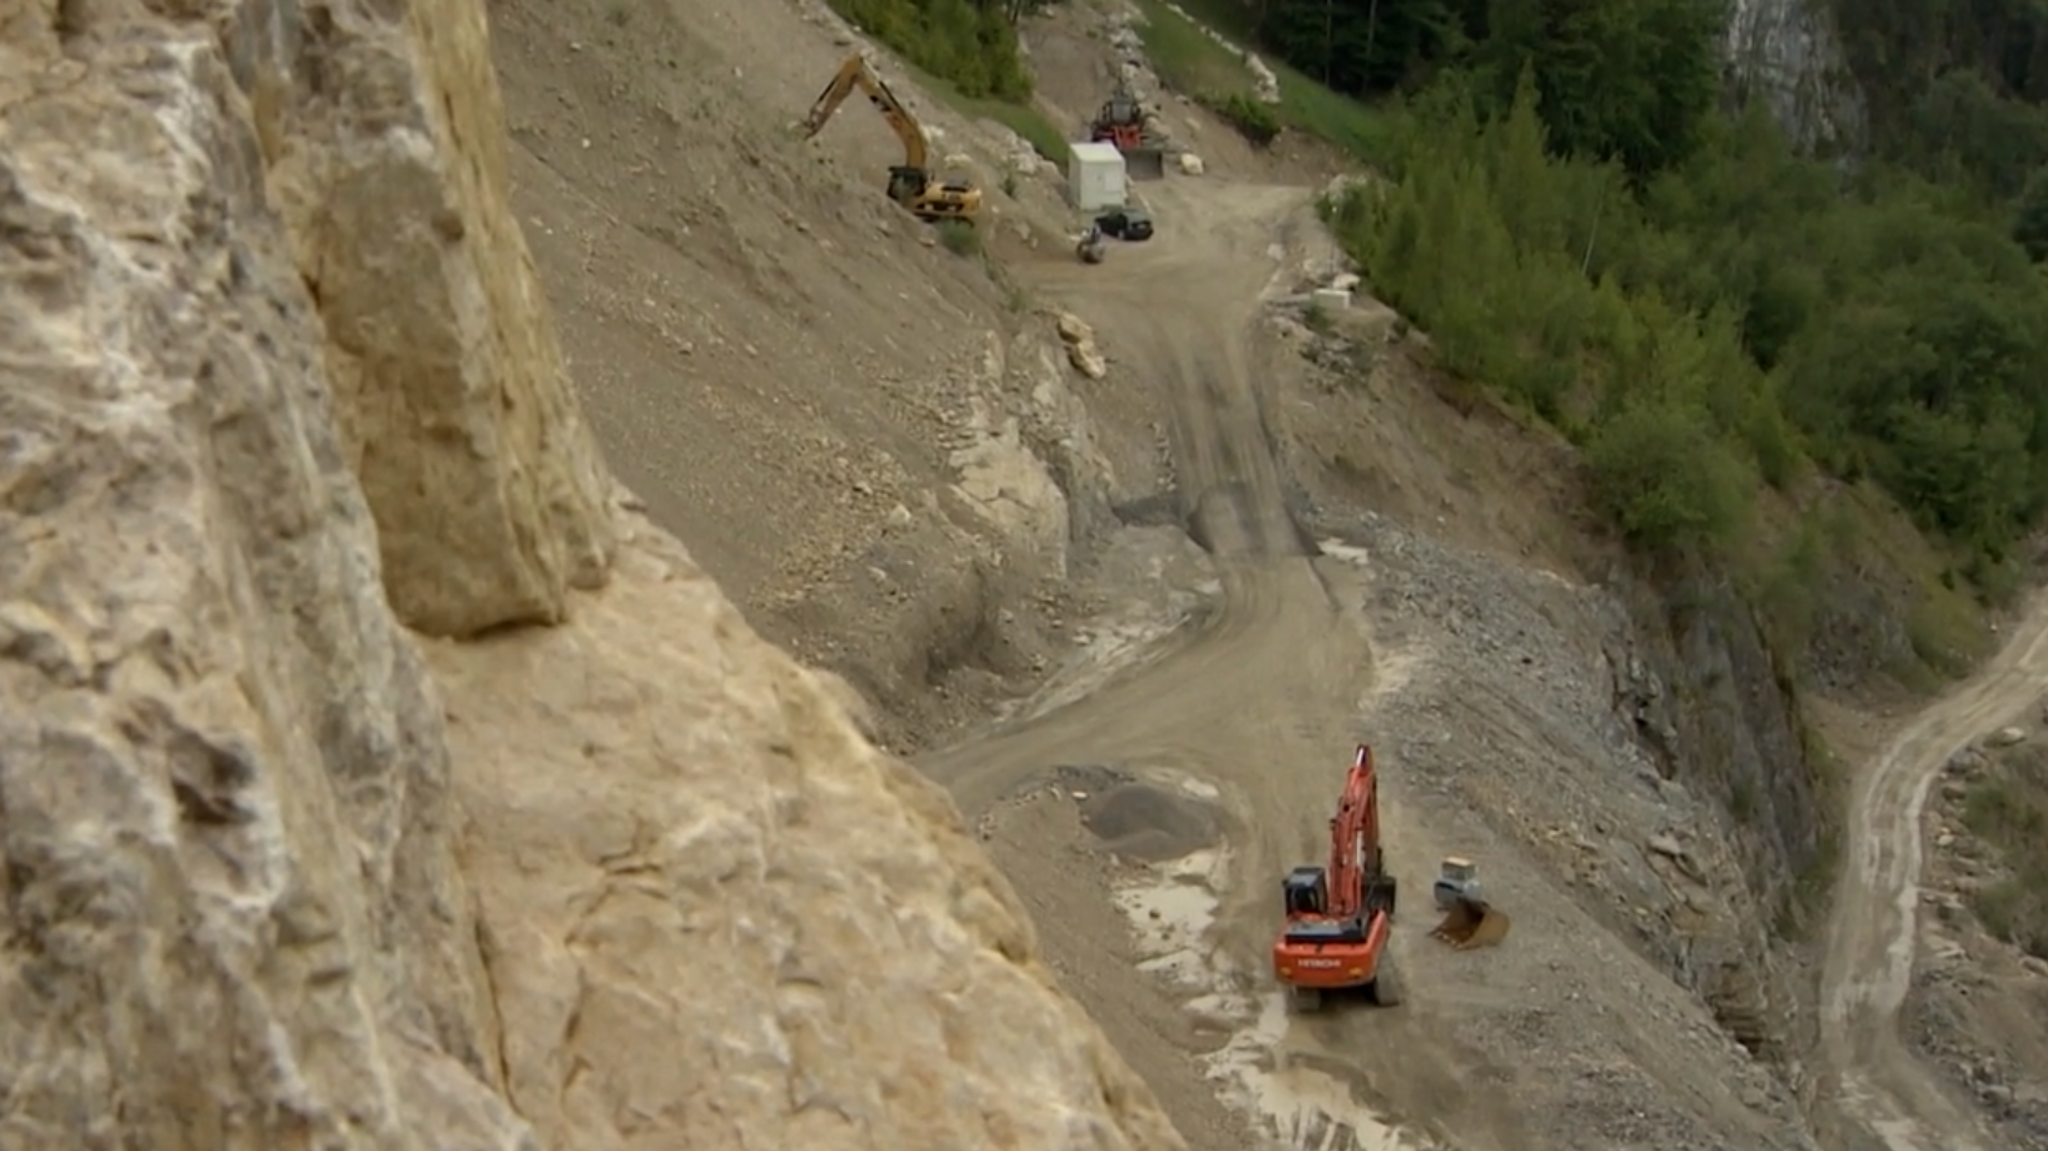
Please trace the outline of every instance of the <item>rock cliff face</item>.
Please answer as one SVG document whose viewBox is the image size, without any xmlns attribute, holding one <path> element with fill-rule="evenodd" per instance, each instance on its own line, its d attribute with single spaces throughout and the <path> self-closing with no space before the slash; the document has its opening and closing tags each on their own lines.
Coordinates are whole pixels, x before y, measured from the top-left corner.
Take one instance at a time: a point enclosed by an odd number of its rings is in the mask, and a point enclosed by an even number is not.
<svg viewBox="0 0 2048 1151">
<path fill-rule="evenodd" d="M 469 634 L 506 623 L 559 620 L 566 584 L 591 585 L 601 577 L 610 528 L 602 508 L 607 480 L 564 379 L 561 357 L 527 249 L 505 199 L 505 132 L 480 4 L 472 0 L 417 0 L 397 20 L 379 12 L 394 5 L 241 0 L 222 45 L 239 85 L 247 91 L 275 202 L 285 219 L 295 262 L 323 322 L 327 374 L 346 448 L 380 527 L 386 586 L 400 621 L 428 634 Z"/>
<path fill-rule="evenodd" d="M 624 511 L 574 412 L 544 304 L 502 197 L 495 86 L 476 2 L 29 2 L 0 6 L 0 859 L 6 895 L 0 966 L 0 1147 L 43 1149 L 619 1149 L 649 1146 L 1172 1148 L 1181 1144 L 1146 1092 L 1036 963 L 1029 924 L 941 795 L 863 741 L 826 685 L 756 638 L 677 545 Z"/>
<path fill-rule="evenodd" d="M 1820 855 L 1821 812 L 1796 710 L 1753 618 L 1730 588 L 1706 576 L 1693 576 L 1662 592 L 1640 584 L 1630 586 L 1629 609 L 1634 622 L 1629 650 L 1615 654 L 1617 707 L 1632 717 L 1637 736 L 1657 757 L 1662 790 L 1691 812 L 1692 826 L 1677 826 L 1652 846 L 1651 862 L 1679 902 L 1655 945 L 1674 972 L 1700 995 L 1732 1037 L 1759 1055 L 1780 1060 L 1798 1046 L 1788 1026 L 1795 1000 L 1774 958 L 1771 928 L 1798 878 L 1808 872 Z"/>
<path fill-rule="evenodd" d="M 1850 71 L 1827 0 L 1733 0 L 1729 7 L 1725 47 L 1731 79 L 1739 96 L 1760 100 L 1801 149 L 1862 146 L 1867 130 L 1867 109 Z"/>
</svg>

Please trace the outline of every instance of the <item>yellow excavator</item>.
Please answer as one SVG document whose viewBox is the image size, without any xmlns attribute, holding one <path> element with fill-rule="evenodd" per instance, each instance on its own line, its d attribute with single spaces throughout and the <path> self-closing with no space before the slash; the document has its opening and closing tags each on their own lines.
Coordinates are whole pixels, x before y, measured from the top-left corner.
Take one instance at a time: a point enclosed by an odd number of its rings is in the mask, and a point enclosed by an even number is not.
<svg viewBox="0 0 2048 1151">
<path fill-rule="evenodd" d="M 922 127 L 858 53 L 847 58 L 813 105 L 802 126 L 806 140 L 821 130 L 856 86 L 864 92 L 902 142 L 905 153 L 903 163 L 891 167 L 886 188 L 888 196 L 920 218 L 930 221 L 954 219 L 974 223 L 982 207 L 982 192 L 972 184 L 935 178 L 926 168 L 927 145 Z"/>
</svg>

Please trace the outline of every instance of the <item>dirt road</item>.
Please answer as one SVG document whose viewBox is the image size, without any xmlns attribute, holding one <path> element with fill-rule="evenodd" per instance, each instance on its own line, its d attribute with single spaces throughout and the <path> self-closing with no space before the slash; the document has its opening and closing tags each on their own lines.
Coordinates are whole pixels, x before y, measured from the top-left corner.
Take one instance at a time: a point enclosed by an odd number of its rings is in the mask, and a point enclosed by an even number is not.
<svg viewBox="0 0 2048 1151">
<path fill-rule="evenodd" d="M 1246 1147 L 1246 1117 L 1224 1114 L 1204 1078 L 1156 1070 L 1192 1062 L 1189 1049 L 1224 1047 L 1239 1054 L 1243 1111 L 1263 1111 L 1268 1134 L 1317 1151 L 1384 1151 L 1423 1144 L 1388 1128 L 1355 1100 L 1368 1082 L 1381 1094 L 1397 1080 L 1415 1090 L 1448 1089 L 1458 1078 L 1404 1031 L 1422 1025 L 1384 1014 L 1288 1027 L 1260 967 L 1273 929 L 1271 878 L 1327 852 L 1325 821 L 1359 730 L 1360 707 L 1376 685 L 1356 566 L 1319 552 L 1289 512 L 1250 349 L 1262 295 L 1276 275 L 1286 228 L 1303 220 L 1307 190 L 1179 179 L 1144 187 L 1162 222 L 1156 240 L 1115 247 L 1104 267 L 1055 262 L 1025 270 L 1036 286 L 1080 311 L 1108 336 L 1112 353 L 1161 377 L 1147 383 L 1169 391 L 1171 447 L 1184 526 L 1214 561 L 1222 586 L 1214 611 L 1156 641 L 1117 675 L 923 761 L 973 819 L 1048 783 L 1062 765 L 1112 764 L 1141 771 L 1161 788 L 1212 798 L 1228 826 L 1226 855 L 1202 856 L 1230 873 L 1203 882 L 1228 894 L 1199 917 L 1216 943 L 1204 962 L 1236 976 L 1234 1006 L 1216 1006 L 1206 1021 L 1207 1038 L 1184 1035 L 1177 1008 L 1139 1009 L 1151 978 L 1102 941 L 1124 933 L 1103 919 L 1102 894 L 1053 876 L 1017 878 L 1042 897 L 1035 914 L 1055 953 L 1073 958 L 1065 980 L 1109 1018 L 1127 1052 L 1152 1044 L 1153 1078 L 1198 1148 Z M 1389 834 L 1411 835 L 1396 804 L 1383 799 Z M 1181 896 L 1167 890 L 1150 913 L 1155 921 Z"/>
<path fill-rule="evenodd" d="M 1837 893 L 1824 969 L 1822 1020 L 1825 1069 L 1835 1099 L 1823 1120 L 1836 1128 L 1822 1133 L 1830 1145 L 1849 1151 L 1976 1151 L 1982 1146 L 1972 1121 L 1943 1094 L 1900 1040 L 1898 1014 L 1910 984 L 1916 948 L 1922 853 L 1922 812 L 1931 784 L 1948 758 L 1968 742 L 2035 705 L 2048 678 L 2048 596 L 2035 602 L 2003 650 L 1971 680 L 1927 709 L 1892 740 L 1857 778 L 1848 825 L 1847 868 Z"/>
<path fill-rule="evenodd" d="M 1063 974 L 1175 1110 L 1196 1147 L 1237 1150 L 1261 1135 L 1313 1151 L 1383 1151 L 1428 1145 L 1416 1124 L 1468 1151 L 1521 1144 L 1507 1115 L 1480 1116 L 1459 1088 L 1461 1055 L 1432 1034 L 1429 1007 L 1435 974 L 1407 963 L 1422 1002 L 1400 1012 L 1291 1022 L 1279 1011 L 1262 966 L 1274 921 L 1271 879 L 1323 853 L 1323 825 L 1347 749 L 1382 682 L 1363 611 L 1362 572 L 1343 557 L 1323 555 L 1289 512 L 1285 480 L 1275 457 L 1253 339 L 1262 295 L 1274 288 L 1289 227 L 1299 226 L 1307 191 L 1211 180 L 1147 185 L 1163 229 L 1149 245 L 1116 245 L 1102 268 L 1055 260 L 1019 268 L 1040 291 L 1079 310 L 1104 333 L 1111 352 L 1165 392 L 1183 526 L 1210 556 L 1222 583 L 1213 609 L 1150 644 L 1085 690 L 1059 690 L 999 727 L 923 759 L 971 818 L 983 819 L 1061 785 L 1070 799 L 1095 791 L 1148 789 L 1154 816 L 1192 797 L 1209 801 L 1220 827 L 1152 860 L 1182 859 L 1184 885 L 1136 896 L 1140 931 L 1149 916 L 1163 942 L 1146 965 L 1108 943 L 1101 879 L 1084 875 L 1048 846 L 1066 830 L 1044 812 L 1019 817 L 1011 835 L 1024 843 L 1003 862 L 1025 892 Z M 1831 930 L 1826 968 L 1823 1145 L 1850 1151 L 1974 1151 L 1968 1124 L 1902 1049 L 1895 1022 L 1911 973 L 1921 808 L 1930 779 L 1957 747 L 2031 703 L 2048 662 L 2048 600 L 1988 670 L 1909 726 L 1863 775 L 1855 795 L 1847 871 Z M 1386 829 L 1416 861 L 1434 857 L 1434 835 L 1396 796 L 1384 796 Z M 1206 987 L 1213 1007 L 1190 1028 L 1181 1001 L 1157 991 L 1161 977 Z M 1195 888 L 1219 892 L 1215 906 L 1196 906 Z M 1458 1115 L 1455 1132 L 1430 1117 Z"/>
</svg>

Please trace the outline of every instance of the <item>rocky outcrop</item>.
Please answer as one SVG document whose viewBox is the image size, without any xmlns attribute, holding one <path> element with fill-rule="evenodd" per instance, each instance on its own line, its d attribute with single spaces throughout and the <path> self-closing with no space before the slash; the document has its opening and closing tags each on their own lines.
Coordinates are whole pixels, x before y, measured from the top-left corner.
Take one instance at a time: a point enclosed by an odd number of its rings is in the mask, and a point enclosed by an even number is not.
<svg viewBox="0 0 2048 1151">
<path fill-rule="evenodd" d="M 1668 961 L 1707 1003 L 1726 1030 L 1754 1052 L 1776 1060 L 1790 1049 L 1791 992 L 1773 958 L 1773 929 L 1799 878 L 1810 873 L 1820 859 L 1822 814 L 1797 708 L 1753 614 L 1726 581 L 1700 572 L 1662 592 L 1640 584 L 1625 584 L 1633 624 L 1626 649 L 1614 654 L 1616 707 L 1656 758 L 1661 787 L 1692 809 L 1647 855 L 1685 910 L 1662 945 Z"/>
<path fill-rule="evenodd" d="M 763 1147 L 1125 1149 L 1179 1145 L 1148 1094 L 1036 961 L 1034 932 L 1007 884 L 962 829 L 944 792 L 862 741 L 810 674 L 759 639 L 670 537 L 636 522 L 610 590 L 574 604 L 570 625 L 467 644 L 433 643 L 426 653 L 447 696 L 462 805 L 472 821 L 463 854 L 477 892 L 509 1098 L 553 1149 L 726 1145 L 738 1130 Z"/>
<path fill-rule="evenodd" d="M 477 1022 L 485 1013 L 468 896 L 454 863 L 449 769 L 439 705 L 416 651 L 385 605 L 375 523 L 334 429 L 316 312 L 294 273 L 240 93 L 210 29 L 142 21 L 81 32 L 51 5 L 8 24 L 0 81 L 0 330 L 7 364 L 0 408 L 0 847 L 8 895 L 0 979 L 0 1145 L 18 1151 L 135 1146 L 176 1149 L 531 1147 L 524 1125 L 491 1088 Z"/>
<path fill-rule="evenodd" d="M 1030 925 L 940 793 L 865 743 L 828 686 L 758 639 L 673 541 L 627 515 L 579 424 L 498 175 L 497 102 L 476 3 L 83 5 L 46 0 L 0 21 L 0 854 L 7 892 L 0 970 L 0 1146 L 15 1151 L 147 1146 L 159 1151 L 591 1149 L 746 1141 L 813 1148 L 1179 1148 L 1151 1097 L 1037 964 Z"/>
<path fill-rule="evenodd" d="M 390 601 L 404 623 L 430 634 L 467 635 L 507 623 L 558 621 L 568 584 L 589 586 L 601 578 L 610 527 L 602 504 L 608 480 L 570 394 L 545 296 L 537 288 L 527 247 L 505 200 L 506 134 L 480 5 L 472 0 L 415 0 L 394 20 L 388 6 L 361 2 L 300 6 L 277 0 L 242 0 L 224 47 L 238 82 L 249 94 L 273 196 L 287 223 L 297 269 L 316 301 L 326 334 L 325 361 L 344 441 L 379 524 Z"/>
<path fill-rule="evenodd" d="M 1728 9 L 1725 48 L 1730 78 L 1739 97 L 1760 100 L 1796 144 L 1806 150 L 1830 146 L 1858 148 L 1866 141 L 1867 108 L 1849 68 L 1832 11 L 1823 0 L 1736 0 Z"/>
</svg>

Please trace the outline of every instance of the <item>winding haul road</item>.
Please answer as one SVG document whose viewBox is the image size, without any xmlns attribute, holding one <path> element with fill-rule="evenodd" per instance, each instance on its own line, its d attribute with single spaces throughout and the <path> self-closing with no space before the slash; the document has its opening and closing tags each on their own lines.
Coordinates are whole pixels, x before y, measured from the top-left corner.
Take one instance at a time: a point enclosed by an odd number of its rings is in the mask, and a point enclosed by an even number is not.
<svg viewBox="0 0 2048 1151">
<path fill-rule="evenodd" d="M 1922 851 L 1922 813 L 1930 786 L 1949 758 L 1974 738 L 2032 708 L 2048 683 L 2048 596 L 2037 598 L 2004 648 L 1975 676 L 1922 711 L 1858 773 L 1851 792 L 1845 872 L 1839 885 L 1828 930 L 1822 993 L 1823 1083 L 1833 1088 L 1820 1124 L 1823 1140 L 1838 1151 L 1989 1151 L 1971 1118 L 1940 1089 L 1929 1068 L 1904 1047 L 1898 1015 L 1910 985 L 1916 949 Z"/>
<path fill-rule="evenodd" d="M 1047 284 L 1116 334 L 1120 354 L 1165 377 L 1181 508 L 1188 531 L 1213 557 L 1223 577 L 1223 603 L 1200 627 L 1181 629 L 1095 691 L 921 758 L 967 813 L 986 811 L 1060 762 L 1137 759 L 1184 764 L 1237 797 L 1240 840 L 1231 843 L 1246 876 L 1276 875 L 1316 845 L 1299 836 L 1304 816 L 1329 804 L 1328 772 L 1286 771 L 1281 765 L 1324 762 L 1352 741 L 1360 693 L 1373 685 L 1372 655 L 1350 565 L 1319 557 L 1289 513 L 1249 357 L 1247 337 L 1274 266 L 1270 248 L 1307 191 L 1209 181 L 1169 181 L 1149 195 L 1178 226 L 1171 243 L 1118 246 L 1113 276 L 1075 266 L 1044 273 Z M 1974 678 L 1930 705 L 1856 774 L 1849 813 L 1846 864 L 1828 924 L 1822 995 L 1821 1097 L 1815 1133 L 1829 1151 L 1990 1151 L 1972 1122 L 1902 1043 L 1898 1022 L 1915 959 L 1922 812 L 1929 785 L 1955 750 L 2033 705 L 2048 680 L 2048 596 L 2043 596 L 1996 658 Z M 1365 1077 L 1411 1076 L 1427 1042 L 1388 1045 L 1383 1018 L 1379 1044 L 1337 1044 L 1322 1054 Z M 1239 950 L 1255 955 L 1271 925 L 1259 885 L 1220 910 L 1219 926 Z M 1391 1063 L 1360 1052 L 1399 1047 L 1409 1054 Z M 1104 979 L 1144 976 L 1105 969 Z M 1368 1146 L 1361 1130 L 1345 1146 Z"/>
<path fill-rule="evenodd" d="M 1148 186 L 1147 196 L 1176 229 L 1157 243 L 1116 246 L 1109 274 L 1074 263 L 1035 270 L 1034 282 L 1075 305 L 1114 337 L 1119 358 L 1138 364 L 1163 390 L 1182 524 L 1215 563 L 1224 590 L 1219 605 L 1197 624 L 1177 629 L 1089 693 L 1020 717 L 920 759 L 972 818 L 1043 777 L 1052 764 L 1130 762 L 1171 766 L 1217 784 L 1231 813 L 1233 872 L 1254 881 L 1234 884 L 1215 914 L 1218 943 L 1243 961 L 1256 962 L 1271 935 L 1270 876 L 1319 853 L 1314 831 L 1331 798 L 1330 764 L 1354 742 L 1360 697 L 1375 678 L 1356 566 L 1321 555 L 1288 510 L 1282 469 L 1273 451 L 1251 344 L 1263 294 L 1279 269 L 1274 249 L 1311 201 L 1307 188 L 1188 180 Z M 1383 1018 L 1376 1043 L 1362 1032 L 1324 1043 L 1296 1029 L 1297 1052 L 1340 1078 L 1360 1081 L 1414 1074 L 1426 1057 L 1399 1065 Z M 1377 1151 L 1395 1146 L 1396 1135 L 1362 1112 L 1281 1137 L 1306 1151 Z M 1106 988 L 1109 1000 L 1139 993 L 1133 984 L 1151 981 L 1115 949 L 1082 943 L 1067 949 L 1089 968 L 1069 979 Z M 1185 1080 L 1186 1097 L 1215 1094 L 1185 1054 L 1157 1076 Z M 1200 1151 L 1245 1146 L 1213 1127 Z M 1040 913 L 1043 933 L 1077 932 L 1075 924 Z"/>
</svg>

